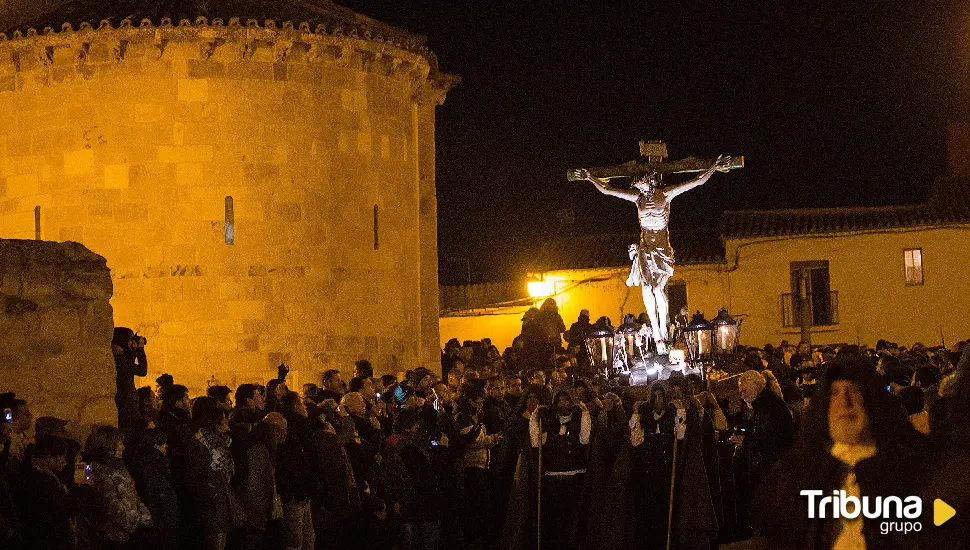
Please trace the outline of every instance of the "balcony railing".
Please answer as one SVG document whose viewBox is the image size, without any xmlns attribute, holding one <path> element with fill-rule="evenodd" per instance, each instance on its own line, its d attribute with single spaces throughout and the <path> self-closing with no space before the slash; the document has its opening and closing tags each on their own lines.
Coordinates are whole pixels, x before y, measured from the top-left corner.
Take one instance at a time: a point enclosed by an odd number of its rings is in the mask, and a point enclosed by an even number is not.
<svg viewBox="0 0 970 550">
<path fill-rule="evenodd" d="M 835 325 L 839 324 L 838 305 L 838 291 L 832 291 L 826 294 L 821 294 L 822 299 L 809 295 L 807 299 L 811 326 L 822 326 Z M 781 294 L 782 310 L 782 328 L 800 327 L 802 300 L 798 294 Z"/>
</svg>

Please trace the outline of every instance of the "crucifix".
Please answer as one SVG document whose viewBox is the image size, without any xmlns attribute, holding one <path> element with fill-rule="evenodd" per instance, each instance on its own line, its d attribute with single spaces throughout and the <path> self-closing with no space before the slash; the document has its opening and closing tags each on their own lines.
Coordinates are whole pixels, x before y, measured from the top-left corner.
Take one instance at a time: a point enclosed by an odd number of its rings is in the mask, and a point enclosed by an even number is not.
<svg viewBox="0 0 970 550">
<path fill-rule="evenodd" d="M 669 310 L 665 287 L 674 272 L 673 250 L 670 245 L 668 230 L 671 201 L 676 197 L 707 182 L 715 171 L 725 172 L 744 167 L 743 157 L 720 156 L 715 160 L 703 160 L 692 156 L 677 161 L 663 162 L 667 156 L 666 145 L 663 141 L 640 141 L 640 151 L 646 162 L 636 160 L 612 167 L 569 170 L 566 177 L 570 181 L 591 181 L 601 193 L 629 201 L 637 206 L 641 232 L 639 243 L 629 245 L 629 255 L 632 265 L 630 274 L 626 281 L 627 286 L 640 286 L 646 311 L 651 323 L 652 334 L 657 346 L 658 355 L 666 355 L 669 336 Z M 661 185 L 662 174 L 699 173 L 700 175 L 686 182 L 665 187 Z M 627 189 L 611 186 L 609 180 L 620 177 L 633 178 L 632 188 Z"/>
</svg>

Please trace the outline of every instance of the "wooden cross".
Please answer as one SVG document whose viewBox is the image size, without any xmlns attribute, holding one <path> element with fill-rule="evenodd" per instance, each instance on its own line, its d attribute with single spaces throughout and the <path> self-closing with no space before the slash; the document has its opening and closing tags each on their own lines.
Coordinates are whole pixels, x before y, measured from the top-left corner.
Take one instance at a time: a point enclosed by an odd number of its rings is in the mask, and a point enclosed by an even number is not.
<svg viewBox="0 0 970 550">
<path fill-rule="evenodd" d="M 646 162 L 634 160 L 617 166 L 592 168 L 588 169 L 591 175 L 600 179 L 607 180 L 620 177 L 639 178 L 649 173 L 657 174 L 658 184 L 664 174 L 704 172 L 714 164 L 715 159 L 702 159 L 692 156 L 683 159 L 667 162 L 663 160 L 668 157 L 666 145 L 663 141 L 657 140 L 639 142 L 641 157 L 646 157 Z M 738 169 L 744 167 L 744 156 L 732 156 L 728 169 Z M 567 170 L 567 180 L 572 181 L 582 180 L 577 169 Z"/>
</svg>

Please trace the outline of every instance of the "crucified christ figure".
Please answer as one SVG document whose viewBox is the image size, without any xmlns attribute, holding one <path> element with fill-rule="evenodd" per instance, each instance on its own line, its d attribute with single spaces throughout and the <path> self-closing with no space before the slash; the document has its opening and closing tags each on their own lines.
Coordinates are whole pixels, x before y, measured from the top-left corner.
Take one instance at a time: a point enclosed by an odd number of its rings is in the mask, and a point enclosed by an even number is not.
<svg viewBox="0 0 970 550">
<path fill-rule="evenodd" d="M 731 169 L 731 157 L 721 156 L 695 179 L 668 187 L 659 186 L 656 172 L 649 172 L 633 182 L 633 189 L 619 189 L 610 186 L 606 180 L 593 176 L 587 168 L 576 171 L 577 179 L 584 179 L 594 183 L 601 193 L 636 203 L 641 231 L 639 244 L 631 244 L 629 250 L 632 266 L 630 274 L 626 282 L 627 286 L 641 286 L 643 300 L 657 347 L 658 354 L 665 355 L 667 351 L 669 309 L 665 288 L 674 271 L 673 251 L 669 241 L 668 227 L 671 201 L 676 197 L 707 182 L 715 171 L 726 172 Z"/>
</svg>

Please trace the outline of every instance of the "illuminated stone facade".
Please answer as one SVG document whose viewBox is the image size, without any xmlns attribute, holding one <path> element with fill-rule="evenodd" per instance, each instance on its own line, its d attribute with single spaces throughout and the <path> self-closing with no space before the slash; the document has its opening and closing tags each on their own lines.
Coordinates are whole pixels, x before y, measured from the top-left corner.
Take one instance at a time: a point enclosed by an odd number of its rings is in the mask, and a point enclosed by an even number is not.
<svg viewBox="0 0 970 550">
<path fill-rule="evenodd" d="M 80 22 L 78 30 L 12 32 L 0 45 L 0 237 L 76 241 L 107 258 L 115 290 L 113 302 L 116 325 L 130 326 L 149 338 L 150 376 L 166 371 L 196 390 L 212 379 L 228 384 L 271 378 L 282 360 L 291 365 L 296 383 L 315 381 L 327 367 L 349 371 L 355 359 L 370 358 L 379 373 L 435 364 L 438 359 L 437 246 L 434 171 L 434 110 L 456 79 L 438 72 L 434 58 L 418 38 L 321 1 L 304 20 L 327 20 L 327 24 L 221 19 L 126 19 L 117 25 Z"/>
</svg>

